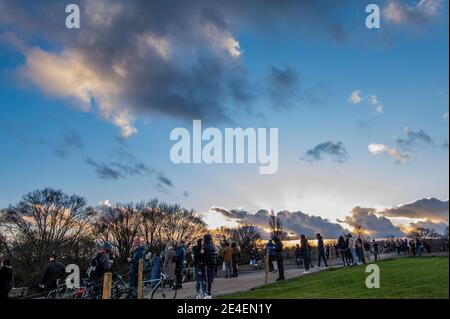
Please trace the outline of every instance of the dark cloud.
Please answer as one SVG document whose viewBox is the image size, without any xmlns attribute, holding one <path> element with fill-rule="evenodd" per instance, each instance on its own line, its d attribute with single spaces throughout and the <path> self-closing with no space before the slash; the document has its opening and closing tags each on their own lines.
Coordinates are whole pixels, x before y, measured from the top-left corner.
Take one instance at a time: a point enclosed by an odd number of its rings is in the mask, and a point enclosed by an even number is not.
<svg viewBox="0 0 450 319">
<path fill-rule="evenodd" d="M 349 155 L 344 146 L 342 142 L 336 142 L 328 141 L 323 143 L 322 143 L 307 151 L 305 155 L 301 160 L 312 162 L 313 161 L 320 161 L 328 157 L 334 161 L 339 163 L 343 163 L 349 159 Z"/>
<path fill-rule="evenodd" d="M 94 161 L 90 158 L 86 158 L 86 163 L 94 168 L 96 173 L 99 178 L 104 179 L 110 179 L 117 180 L 124 177 L 123 173 L 119 170 L 111 165 L 110 165 L 103 163 L 98 163 Z"/>
<path fill-rule="evenodd" d="M 336 238 L 343 234 L 344 230 L 340 225 L 329 221 L 318 216 L 314 216 L 308 215 L 299 211 L 295 212 L 281 211 L 277 213 L 277 215 L 281 222 L 285 231 L 299 235 L 304 234 L 312 239 L 316 233 L 320 233 L 327 238 Z M 249 224 L 254 225 L 260 228 L 267 228 L 270 212 L 264 209 L 260 210 L 255 213 L 251 213 L 244 210 L 229 210 L 219 207 L 214 207 L 210 210 L 219 213 L 226 218 L 235 220 L 242 224 Z"/>
<path fill-rule="evenodd" d="M 442 222 L 434 222 L 430 220 L 426 220 L 424 221 L 412 222 L 407 225 L 413 229 L 423 228 L 433 230 L 438 234 L 441 235 L 445 235 L 447 231 L 448 227 L 448 223 Z"/>
<path fill-rule="evenodd" d="M 85 147 L 84 146 L 82 139 L 78 134 L 78 133 L 72 130 L 71 130 L 67 132 L 61 137 L 61 141 L 57 143 L 53 146 L 53 150 L 56 155 L 61 158 L 66 158 L 69 153 L 74 150 L 81 150 Z"/>
<path fill-rule="evenodd" d="M 189 1 L 175 0 L 170 2 L 134 0 L 124 2 L 113 0 L 79 1 L 82 17 L 80 30 L 69 30 L 64 27 L 66 3 L 53 1 L 24 1 L 16 2 L 0 0 L 0 23 L 21 40 L 21 51 L 27 61 L 21 73 L 48 94 L 66 98 L 75 98 L 88 105 L 92 100 L 102 116 L 121 128 L 124 137 L 136 132 L 133 124 L 135 117 L 154 113 L 191 120 L 195 118 L 213 122 L 231 120 L 235 113 L 250 109 L 257 97 L 249 92 L 262 91 L 253 87 L 258 82 L 250 76 L 242 57 L 246 50 L 239 46 L 240 30 L 251 30 L 261 37 L 270 36 L 283 30 L 298 30 L 297 35 L 320 36 L 342 42 L 351 29 L 347 19 L 342 19 L 338 13 L 350 8 L 351 1 L 296 1 L 290 0 L 281 2 L 263 1 Z M 298 78 L 294 70 L 272 67 L 271 72 L 271 84 L 274 89 L 270 94 L 280 102 L 280 97 L 295 96 L 295 84 Z M 84 85 L 55 91 L 54 83 L 62 86 L 60 72 L 44 72 L 39 69 L 41 62 L 50 63 L 89 81 L 76 81 Z M 314 90 L 304 91 L 303 98 L 323 103 Z M 34 49 L 36 36 L 43 38 L 45 50 Z"/>
<path fill-rule="evenodd" d="M 339 222 L 343 222 L 353 227 L 361 227 L 365 230 L 368 231 L 371 237 L 387 237 L 392 236 L 396 237 L 400 236 L 404 236 L 404 234 L 399 227 L 393 225 L 391 221 L 387 218 L 383 216 L 378 217 L 375 213 L 377 211 L 373 208 L 366 208 L 358 206 L 352 209 L 350 216 L 346 216 L 344 220 Z"/>
<path fill-rule="evenodd" d="M 447 221 L 448 223 L 449 217 L 449 201 L 444 199 L 444 201 L 434 198 L 424 198 L 414 201 L 414 202 L 396 206 L 379 212 L 381 214 L 385 216 L 392 217 L 422 218 L 426 218 L 434 220 Z"/>
<path fill-rule="evenodd" d="M 296 100 L 300 99 L 299 75 L 295 69 L 289 66 L 282 68 L 271 66 L 269 72 L 267 79 L 268 88 L 267 92 L 272 101 L 274 107 L 278 109 L 282 108 L 286 108 L 292 105 Z"/>
<path fill-rule="evenodd" d="M 165 174 L 160 173 L 157 178 L 158 181 L 162 184 L 168 187 L 173 187 L 173 184 L 171 180 L 164 175 Z"/>
<path fill-rule="evenodd" d="M 422 130 L 415 131 L 411 129 L 407 128 L 405 128 L 405 132 L 406 136 L 405 138 L 396 137 L 396 141 L 399 146 L 404 149 L 411 149 L 412 147 L 419 146 L 429 146 L 434 145 L 434 142 L 430 135 L 429 135 Z"/>
</svg>

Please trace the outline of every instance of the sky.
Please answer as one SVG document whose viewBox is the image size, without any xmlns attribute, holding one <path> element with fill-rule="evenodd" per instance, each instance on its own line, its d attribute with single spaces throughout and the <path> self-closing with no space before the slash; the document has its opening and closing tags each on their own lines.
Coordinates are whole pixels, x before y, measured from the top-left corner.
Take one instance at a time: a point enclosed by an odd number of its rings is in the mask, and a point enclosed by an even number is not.
<svg viewBox="0 0 450 319">
<path fill-rule="evenodd" d="M 17 203 L 24 194 L 38 188 L 51 187 L 84 196 L 90 205 L 133 202 L 155 198 L 198 210 L 211 227 L 243 221 L 247 215 L 237 217 L 229 212 L 256 213 L 259 209 L 305 213 L 307 221 L 295 219 L 303 227 L 311 216 L 319 216 L 327 222 L 350 226 L 358 219 L 380 235 L 399 231 L 398 225 L 420 221 L 442 230 L 442 223 L 448 224 L 449 163 L 448 0 L 374 1 L 381 9 L 381 29 L 368 29 L 365 25 L 367 1 L 287 1 L 279 2 L 237 1 L 72 1 L 80 6 L 81 29 L 66 29 L 66 1 L 0 1 L 0 141 L 2 148 L 0 159 L 0 208 Z M 169 155 L 174 142 L 169 137 L 173 128 L 184 127 L 192 131 L 192 120 L 201 119 L 203 127 L 230 128 L 278 128 L 278 171 L 271 175 L 260 175 L 256 164 L 174 164 Z"/>
</svg>

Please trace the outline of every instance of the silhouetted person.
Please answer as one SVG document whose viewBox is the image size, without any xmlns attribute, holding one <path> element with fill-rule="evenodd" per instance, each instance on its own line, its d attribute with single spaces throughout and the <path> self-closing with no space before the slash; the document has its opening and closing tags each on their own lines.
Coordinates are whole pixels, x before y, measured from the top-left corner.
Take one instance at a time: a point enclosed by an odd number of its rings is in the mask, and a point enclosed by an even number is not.
<svg viewBox="0 0 450 319">
<path fill-rule="evenodd" d="M 279 276 L 277 279 L 277 281 L 285 280 L 284 272 L 283 257 L 283 246 L 282 242 L 278 236 L 274 236 L 273 241 L 274 239 L 276 257 L 278 272 L 279 272 Z"/>
<path fill-rule="evenodd" d="M 324 242 L 322 237 L 319 232 L 316 234 L 316 238 L 318 242 L 318 267 L 321 267 L 321 260 L 323 259 L 326 268 L 327 266 L 328 268 L 327 259 L 326 261 Z"/>
</svg>

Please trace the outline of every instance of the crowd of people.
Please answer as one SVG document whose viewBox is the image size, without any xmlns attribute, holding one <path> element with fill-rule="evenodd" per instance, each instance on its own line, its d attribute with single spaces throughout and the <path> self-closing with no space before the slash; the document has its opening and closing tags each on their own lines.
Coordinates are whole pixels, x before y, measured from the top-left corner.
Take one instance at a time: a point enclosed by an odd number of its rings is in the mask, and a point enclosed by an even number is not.
<svg viewBox="0 0 450 319">
<path fill-rule="evenodd" d="M 128 264 L 129 284 L 130 297 L 135 297 L 138 284 L 139 262 L 143 259 L 143 282 L 153 288 L 157 286 L 161 279 L 161 273 L 165 275 L 165 284 L 174 289 L 182 289 L 185 272 L 185 268 L 191 269 L 194 281 L 197 299 L 210 299 L 212 292 L 212 284 L 219 271 L 219 267 L 221 263 L 224 278 L 238 278 L 238 265 L 242 261 L 239 246 L 234 242 L 223 242 L 219 245 L 214 244 L 211 235 L 207 234 L 197 240 L 196 244 L 189 249 L 183 241 L 167 244 L 165 248 L 158 251 L 147 252 L 144 244 L 139 237 L 134 240 L 127 260 Z M 372 258 L 377 262 L 380 253 L 391 253 L 410 256 L 420 256 L 431 251 L 430 245 L 424 240 L 418 239 L 393 239 L 380 241 L 364 239 L 350 233 L 341 236 L 333 243 L 326 244 L 321 234 L 317 232 L 315 239 L 317 244 L 314 249 L 305 235 L 300 235 L 300 240 L 293 251 L 295 265 L 308 273 L 317 259 L 317 267 L 328 267 L 332 258 L 341 259 L 344 266 L 353 266 L 359 264 L 364 264 Z M 271 272 L 275 272 L 274 262 L 276 262 L 278 275 L 277 281 L 285 280 L 284 267 L 284 260 L 287 255 L 280 236 L 273 236 L 267 241 L 260 254 L 255 246 L 250 253 L 250 266 L 264 265 Z M 113 246 L 107 242 L 103 242 L 90 260 L 86 275 L 89 280 L 101 282 L 105 272 L 113 272 Z M 66 268 L 58 259 L 57 254 L 52 254 L 42 274 L 39 287 L 48 292 L 54 290 L 66 275 Z M 0 298 L 7 298 L 9 293 L 13 286 L 13 271 L 10 259 L 4 259 L 1 265 L 0 274 Z M 448 251 L 448 241 L 442 243 L 440 248 L 444 251 Z M 258 260 L 261 256 L 265 261 Z M 100 286 L 97 293 L 101 292 Z"/>
</svg>

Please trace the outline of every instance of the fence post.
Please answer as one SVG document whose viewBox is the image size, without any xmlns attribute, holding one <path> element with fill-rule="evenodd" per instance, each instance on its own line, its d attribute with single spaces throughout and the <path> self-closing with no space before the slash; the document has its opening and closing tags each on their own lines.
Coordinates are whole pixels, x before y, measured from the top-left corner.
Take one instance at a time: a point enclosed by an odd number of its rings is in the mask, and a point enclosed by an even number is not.
<svg viewBox="0 0 450 319">
<path fill-rule="evenodd" d="M 269 250 L 267 247 L 265 257 L 265 285 L 268 285 L 268 281 L 269 267 Z"/>
<path fill-rule="evenodd" d="M 137 299 L 143 299 L 143 258 L 139 259 L 138 272 L 138 280 L 137 295 Z"/>
<path fill-rule="evenodd" d="M 111 297 L 112 276 L 112 273 L 110 272 L 106 272 L 104 275 L 103 286 L 102 299 L 110 299 Z"/>
</svg>

